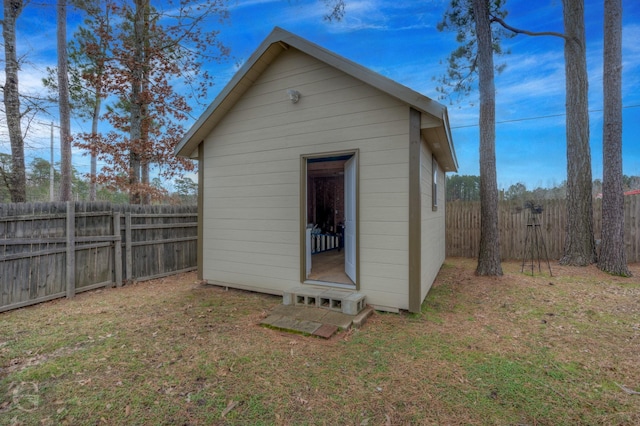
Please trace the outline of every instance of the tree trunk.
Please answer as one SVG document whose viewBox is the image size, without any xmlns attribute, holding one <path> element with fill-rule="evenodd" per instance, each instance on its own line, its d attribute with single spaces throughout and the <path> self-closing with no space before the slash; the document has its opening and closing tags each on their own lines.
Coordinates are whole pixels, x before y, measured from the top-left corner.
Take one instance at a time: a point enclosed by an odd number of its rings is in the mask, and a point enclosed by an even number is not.
<svg viewBox="0 0 640 426">
<path fill-rule="evenodd" d="M 480 100 L 479 122 L 480 134 L 480 179 L 481 225 L 480 249 L 476 274 L 481 275 L 502 275 L 498 221 L 498 196 L 495 151 L 495 97 L 493 51 L 492 35 L 489 17 L 489 5 L 487 0 L 473 0 L 472 4 L 477 38 L 477 53 Z"/>
<path fill-rule="evenodd" d="M 141 167 L 141 179 L 144 190 L 142 194 L 141 204 L 150 205 L 151 203 L 150 167 L 150 153 L 152 149 L 149 142 L 150 127 L 149 104 L 145 101 L 141 106 L 141 113 L 142 117 L 141 128 L 141 144 L 143 148 Z M 143 97 L 145 100 L 149 90 L 149 72 L 150 42 L 148 32 L 145 32 L 144 41 L 144 47 L 143 79 L 141 83 Z M 144 14 L 145 23 L 145 29 L 148 28 L 148 12 Z"/>
<path fill-rule="evenodd" d="M 586 47 L 584 17 L 584 0 L 563 0 L 563 12 L 566 38 L 565 45 L 566 103 L 567 171 L 567 199 L 568 217 L 564 253 L 559 263 L 565 265 L 586 266 L 596 261 L 595 243 L 593 233 L 592 178 L 589 140 L 588 85 L 586 61 Z"/>
<path fill-rule="evenodd" d="M 101 92 L 97 92 L 95 99 L 94 110 L 92 114 L 91 146 L 90 159 L 90 178 L 89 201 L 93 202 L 96 201 L 97 192 L 96 188 L 97 162 L 95 140 L 98 136 L 98 130 L 99 118 L 101 107 Z"/>
<path fill-rule="evenodd" d="M 94 108 L 92 114 L 91 143 L 90 150 L 91 159 L 90 164 L 90 181 L 89 198 L 92 202 L 96 201 L 97 195 L 97 185 L 96 181 L 97 175 L 97 147 L 98 131 L 104 88 L 104 75 L 106 58 L 109 47 L 108 37 L 110 12 L 108 5 L 105 8 L 103 17 L 100 21 L 98 33 L 99 33 L 99 41 L 100 49 L 95 61 L 95 71 L 96 75 L 93 84 L 95 89 L 94 100 Z"/>
<path fill-rule="evenodd" d="M 622 0 L 605 0 L 604 5 L 603 105 L 603 186 L 602 217 L 602 240 L 598 262 L 598 267 L 602 270 L 616 275 L 631 276 L 627 266 L 624 239 L 624 200 L 622 176 L 622 60 Z"/>
<path fill-rule="evenodd" d="M 149 164 L 147 161 L 143 161 L 141 165 L 141 175 L 142 183 L 144 190 L 141 201 L 142 205 L 151 205 L 151 195 L 150 188 L 151 190 L 149 171 Z"/>
<path fill-rule="evenodd" d="M 71 179 L 71 171 L 72 167 L 71 156 L 70 108 L 69 101 L 68 62 L 66 28 L 66 0 L 58 0 L 57 5 L 57 33 L 58 67 L 58 79 L 60 130 L 61 158 L 61 170 L 60 201 L 70 201 L 72 196 Z"/>
<path fill-rule="evenodd" d="M 26 202 L 26 172 L 24 150 L 24 143 L 21 126 L 21 117 L 18 78 L 18 63 L 16 49 L 16 21 L 23 8 L 23 0 L 4 0 L 4 7 L 3 32 L 5 56 L 5 69 L 4 102 L 12 156 L 12 169 L 9 179 L 11 202 Z"/>
<path fill-rule="evenodd" d="M 139 204 L 142 202 L 141 193 L 141 160 L 143 149 L 142 132 L 143 116 L 142 83 L 144 80 L 144 71 L 143 66 L 144 62 L 145 30 L 145 15 L 147 7 L 147 0 L 135 0 L 135 11 L 133 31 L 134 31 L 134 52 L 131 73 L 132 77 L 131 86 L 130 121 L 131 121 L 130 132 L 130 142 L 131 146 L 130 155 L 130 172 L 129 176 L 130 196 L 130 204 Z"/>
</svg>

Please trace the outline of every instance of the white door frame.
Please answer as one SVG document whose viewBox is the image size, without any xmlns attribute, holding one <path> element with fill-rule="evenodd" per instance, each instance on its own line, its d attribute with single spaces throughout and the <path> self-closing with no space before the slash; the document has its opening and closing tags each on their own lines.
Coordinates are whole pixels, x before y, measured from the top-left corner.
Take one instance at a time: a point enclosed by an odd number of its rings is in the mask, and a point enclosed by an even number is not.
<svg viewBox="0 0 640 426">
<path fill-rule="evenodd" d="M 300 204 L 300 283 L 317 284 L 335 287 L 353 289 L 354 285 L 348 285 L 337 283 L 314 281 L 306 279 L 309 273 L 310 259 L 309 239 L 307 237 L 307 200 L 308 176 L 307 165 L 309 159 L 317 159 L 333 157 L 352 156 L 348 161 L 352 164 L 353 198 L 353 207 L 352 212 L 354 227 L 352 236 L 353 264 L 351 275 L 347 273 L 349 277 L 355 284 L 355 289 L 359 290 L 359 216 L 359 169 L 358 164 L 359 150 L 355 150 L 335 151 L 311 154 L 304 154 L 300 156 L 300 190 L 299 194 Z M 346 181 L 347 177 L 346 164 L 345 165 L 345 192 L 347 186 Z M 346 250 L 346 228 L 345 230 L 345 252 Z M 346 252 L 345 254 L 345 270 L 346 268 Z"/>
<path fill-rule="evenodd" d="M 345 217 L 344 226 L 345 274 L 355 283 L 357 283 L 356 274 L 356 250 L 357 218 L 356 214 L 357 184 L 356 180 L 357 170 L 357 161 L 354 154 L 344 165 L 344 213 Z"/>
</svg>

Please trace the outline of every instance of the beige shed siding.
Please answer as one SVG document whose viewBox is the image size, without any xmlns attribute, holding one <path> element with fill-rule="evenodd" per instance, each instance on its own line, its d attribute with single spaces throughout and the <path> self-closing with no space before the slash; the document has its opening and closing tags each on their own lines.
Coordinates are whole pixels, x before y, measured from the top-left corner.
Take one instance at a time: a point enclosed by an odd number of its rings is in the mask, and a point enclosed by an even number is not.
<svg viewBox="0 0 640 426">
<path fill-rule="evenodd" d="M 445 176 L 443 170 L 438 166 L 437 183 L 437 211 L 433 211 L 432 204 L 432 185 L 433 181 L 432 160 L 432 154 L 424 139 L 421 145 L 421 184 L 422 200 L 421 211 L 422 217 L 421 234 L 421 299 L 425 298 L 445 258 Z"/>
<path fill-rule="evenodd" d="M 299 211 L 299 178 L 300 156 L 335 151 L 359 150 L 360 248 L 360 290 L 366 294 L 370 304 L 395 310 L 407 308 L 408 194 L 408 106 L 369 86 L 291 47 L 276 59 L 246 92 L 205 140 L 204 159 L 204 254 L 203 275 L 206 280 L 236 287 L 276 293 L 300 284 Z M 286 89 L 296 89 L 302 94 L 297 105 L 289 102 Z"/>
</svg>

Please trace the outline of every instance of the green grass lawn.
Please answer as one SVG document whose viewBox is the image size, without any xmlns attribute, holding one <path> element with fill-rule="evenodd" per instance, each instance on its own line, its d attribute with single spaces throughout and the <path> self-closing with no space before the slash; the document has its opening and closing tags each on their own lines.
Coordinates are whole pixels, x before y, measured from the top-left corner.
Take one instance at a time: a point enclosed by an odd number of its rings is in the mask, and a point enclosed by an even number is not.
<svg viewBox="0 0 640 426">
<path fill-rule="evenodd" d="M 74 297 L 0 314 L 0 425 L 202 425 L 317 424 L 338 425 L 469 424 L 508 425 L 640 424 L 640 381 L 640 265 L 631 265 L 635 276 L 627 279 L 606 275 L 594 268 L 553 267 L 554 276 L 521 274 L 519 263 L 504 263 L 505 276 L 498 278 L 474 277 L 475 261 L 448 258 L 419 314 L 374 314 L 362 329 L 342 332 L 328 340 L 291 334 L 257 325 L 281 298 L 197 284 L 194 273 L 78 295 Z"/>
</svg>

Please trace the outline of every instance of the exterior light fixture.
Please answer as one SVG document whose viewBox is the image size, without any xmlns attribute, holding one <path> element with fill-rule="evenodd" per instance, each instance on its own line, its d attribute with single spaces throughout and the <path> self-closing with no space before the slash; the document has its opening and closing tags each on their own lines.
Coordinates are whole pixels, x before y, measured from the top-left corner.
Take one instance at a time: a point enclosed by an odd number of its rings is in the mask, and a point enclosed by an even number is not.
<svg viewBox="0 0 640 426">
<path fill-rule="evenodd" d="M 301 95 L 300 94 L 297 90 L 292 89 L 288 89 L 287 92 L 287 94 L 292 103 L 297 103 L 299 100 Z"/>
</svg>

